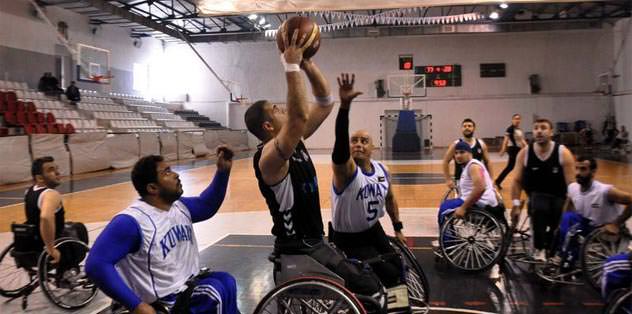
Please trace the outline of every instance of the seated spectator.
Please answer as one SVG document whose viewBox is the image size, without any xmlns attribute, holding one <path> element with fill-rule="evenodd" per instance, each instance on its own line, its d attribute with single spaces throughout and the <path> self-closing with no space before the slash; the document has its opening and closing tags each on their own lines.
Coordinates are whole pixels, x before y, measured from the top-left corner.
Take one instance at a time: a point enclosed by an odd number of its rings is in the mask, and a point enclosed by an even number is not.
<svg viewBox="0 0 632 314">
<path fill-rule="evenodd" d="M 53 76 L 51 72 L 45 72 L 43 76 L 40 79 L 38 85 L 38 90 L 45 93 L 46 95 L 53 96 L 58 96 L 64 92 L 59 86 L 59 80 Z"/>
<path fill-rule="evenodd" d="M 75 104 L 81 100 L 81 97 L 80 92 L 76 85 L 75 86 L 75 81 L 71 81 L 70 85 L 66 88 L 65 94 L 68 100 L 73 104 Z"/>
<path fill-rule="evenodd" d="M 629 141 L 628 139 L 629 135 L 628 131 L 626 130 L 625 126 L 622 125 L 620 131 L 617 131 L 617 134 L 615 140 L 614 140 L 612 148 L 616 150 L 623 150 L 625 145 L 627 145 Z"/>
<path fill-rule="evenodd" d="M 579 131 L 579 134 L 581 138 L 583 144 L 588 145 L 592 145 L 594 142 L 594 132 L 592 128 L 590 123 L 587 123 L 585 127 Z"/>
</svg>

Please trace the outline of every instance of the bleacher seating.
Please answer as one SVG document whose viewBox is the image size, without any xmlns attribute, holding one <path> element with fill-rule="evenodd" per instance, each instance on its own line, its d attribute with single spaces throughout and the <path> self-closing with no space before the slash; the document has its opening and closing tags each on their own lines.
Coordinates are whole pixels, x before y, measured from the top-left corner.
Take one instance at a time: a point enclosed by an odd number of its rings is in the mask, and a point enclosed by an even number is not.
<svg viewBox="0 0 632 314">
<path fill-rule="evenodd" d="M 157 121 L 184 121 L 181 117 L 172 113 L 149 113 L 148 115 L 152 120 Z"/>
<path fill-rule="evenodd" d="M 120 112 L 129 112 L 129 110 L 124 106 L 113 104 L 104 104 L 86 103 L 82 101 L 76 105 L 78 109 L 89 111 L 99 111 Z"/>
<path fill-rule="evenodd" d="M 192 110 L 176 110 L 174 113 L 179 116 L 188 121 L 194 122 L 198 126 L 201 128 L 210 129 L 224 129 L 220 123 L 216 122 L 205 116 L 201 115 L 196 111 Z"/>
<path fill-rule="evenodd" d="M 0 90 L 5 91 L 10 91 L 29 90 L 28 85 L 24 82 L 6 81 L 0 80 Z"/>
<path fill-rule="evenodd" d="M 139 113 L 129 112 L 113 112 L 103 111 L 105 112 L 97 111 L 93 111 L 92 113 L 94 118 L 100 120 L 147 120 L 141 116 Z"/>
</svg>

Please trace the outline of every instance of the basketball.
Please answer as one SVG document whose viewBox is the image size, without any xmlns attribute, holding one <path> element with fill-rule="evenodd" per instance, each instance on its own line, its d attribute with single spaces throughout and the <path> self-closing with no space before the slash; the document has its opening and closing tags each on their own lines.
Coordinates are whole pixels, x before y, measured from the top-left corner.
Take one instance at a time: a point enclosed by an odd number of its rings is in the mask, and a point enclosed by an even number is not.
<svg viewBox="0 0 632 314">
<path fill-rule="evenodd" d="M 315 55 L 319 48 L 320 44 L 320 31 L 317 24 L 307 17 L 300 16 L 296 16 L 287 20 L 280 26 L 276 36 L 276 40 L 278 48 L 282 53 L 284 50 L 284 46 L 283 35 L 285 30 L 288 37 L 287 39 L 290 43 L 294 30 L 298 28 L 299 32 L 298 36 L 299 40 L 305 35 L 307 36 L 303 41 L 299 43 L 301 47 L 305 48 L 303 55 L 304 58 L 310 58 Z"/>
</svg>

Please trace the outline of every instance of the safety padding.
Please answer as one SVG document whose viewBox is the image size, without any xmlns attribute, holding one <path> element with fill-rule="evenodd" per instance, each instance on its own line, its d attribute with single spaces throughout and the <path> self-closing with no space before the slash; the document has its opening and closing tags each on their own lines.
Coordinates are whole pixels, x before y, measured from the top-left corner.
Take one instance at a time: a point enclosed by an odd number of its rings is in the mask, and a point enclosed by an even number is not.
<svg viewBox="0 0 632 314">
<path fill-rule="evenodd" d="M 67 176 L 71 174 L 70 159 L 70 155 L 64 143 L 64 134 L 34 134 L 30 135 L 31 139 L 30 143 L 33 160 L 45 156 L 50 156 L 54 158 L 55 162 L 58 166 L 59 171 L 62 176 Z"/>
<path fill-rule="evenodd" d="M 28 136 L 10 136 L 8 137 L 0 137 L 0 154 L 2 161 L 0 164 L 0 184 L 14 183 L 27 181 L 31 179 L 30 171 L 31 161 L 31 157 L 29 151 Z"/>
<path fill-rule="evenodd" d="M 219 130 L 207 130 L 204 134 L 204 142 L 206 146 L 210 151 L 211 154 L 215 154 L 215 150 L 218 145 L 222 144 L 219 140 Z"/>
<path fill-rule="evenodd" d="M 178 154 L 178 160 L 190 159 L 195 158 L 193 153 L 193 149 L 192 132 L 177 132 Z"/>
<path fill-rule="evenodd" d="M 106 144 L 110 152 L 111 162 L 111 166 L 114 168 L 125 168 L 133 166 L 139 158 L 139 141 L 136 134 L 113 134 L 106 137 Z"/>
<path fill-rule="evenodd" d="M 218 130 L 218 137 L 220 142 L 226 144 L 230 145 L 233 149 L 237 151 L 248 150 L 248 140 L 247 131 L 243 130 L 234 130 L 226 129 L 224 130 Z"/>
<path fill-rule="evenodd" d="M 193 133 L 192 136 L 193 150 L 193 154 L 197 157 L 202 157 L 207 155 L 211 152 L 210 151 L 205 144 L 204 140 L 204 136 L 202 133 L 198 134 L 199 133 Z"/>
<path fill-rule="evenodd" d="M 161 148 L 160 153 L 165 159 L 167 161 L 178 160 L 178 146 L 176 137 L 176 133 L 160 133 L 159 137 L 160 143 Z"/>
<path fill-rule="evenodd" d="M 140 149 L 140 155 L 141 157 L 149 155 L 161 155 L 160 144 L 158 134 L 154 133 L 139 133 Z"/>
<path fill-rule="evenodd" d="M 111 161 L 110 152 L 106 144 L 105 140 L 107 133 L 103 132 L 92 132 L 90 133 L 78 133 L 69 135 L 68 142 L 68 147 L 70 151 L 71 158 L 72 174 L 78 174 L 107 169 L 111 167 Z"/>
</svg>

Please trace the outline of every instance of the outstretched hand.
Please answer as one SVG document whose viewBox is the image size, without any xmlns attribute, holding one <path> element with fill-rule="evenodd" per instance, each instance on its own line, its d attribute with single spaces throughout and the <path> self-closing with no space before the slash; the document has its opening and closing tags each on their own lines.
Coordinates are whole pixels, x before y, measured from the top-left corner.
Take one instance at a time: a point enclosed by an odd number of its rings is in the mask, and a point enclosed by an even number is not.
<svg viewBox="0 0 632 314">
<path fill-rule="evenodd" d="M 341 101 L 341 105 L 345 106 L 348 108 L 353 99 L 362 94 L 362 92 L 354 90 L 355 74 L 351 74 L 351 78 L 348 73 L 342 73 L 337 79 L 339 87 L 339 96 Z"/>
<path fill-rule="evenodd" d="M 230 171 L 232 167 L 232 159 L 234 155 L 234 154 L 233 150 L 226 145 L 224 144 L 223 144 L 218 146 L 216 150 L 217 158 L 217 166 L 218 170 L 223 171 Z"/>
</svg>

